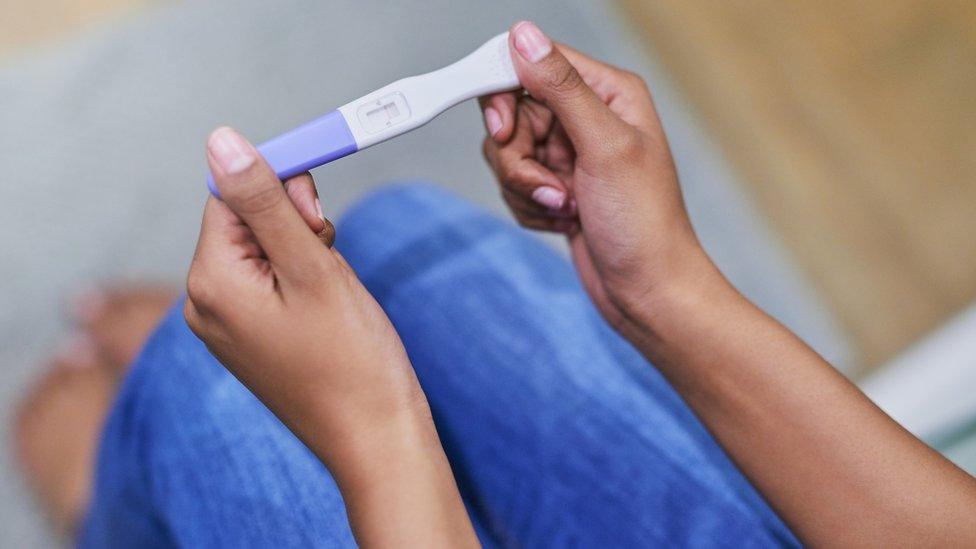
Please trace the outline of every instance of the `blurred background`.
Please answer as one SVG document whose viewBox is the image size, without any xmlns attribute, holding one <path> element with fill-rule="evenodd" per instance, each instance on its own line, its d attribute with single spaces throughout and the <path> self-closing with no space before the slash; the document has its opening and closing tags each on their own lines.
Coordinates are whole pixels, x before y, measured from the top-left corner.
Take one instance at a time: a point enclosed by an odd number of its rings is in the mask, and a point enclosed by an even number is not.
<svg viewBox="0 0 976 549">
<path fill-rule="evenodd" d="M 10 420 L 18 396 L 43 370 L 45 358 L 69 330 L 62 309 L 71 290 L 92 282 L 125 280 L 181 283 L 195 240 L 205 191 L 203 144 L 211 128 L 228 123 L 259 142 L 402 76 L 424 72 L 452 62 L 519 19 L 532 18 L 553 36 L 601 59 L 636 70 L 650 83 L 672 143 L 694 224 L 723 271 L 750 297 L 801 335 L 902 423 L 973 472 L 976 466 L 976 221 L 976 4 L 970 0 L 798 1 L 747 0 L 735 2 L 645 0 L 427 1 L 0 0 L 0 306 L 0 480 L 0 547 L 55 545 L 23 486 L 10 455 Z M 315 171 L 327 215 L 334 218 L 361 193 L 388 180 L 434 180 L 504 216 L 493 181 L 480 159 L 482 124 L 474 103 L 453 109 L 419 131 Z"/>
</svg>

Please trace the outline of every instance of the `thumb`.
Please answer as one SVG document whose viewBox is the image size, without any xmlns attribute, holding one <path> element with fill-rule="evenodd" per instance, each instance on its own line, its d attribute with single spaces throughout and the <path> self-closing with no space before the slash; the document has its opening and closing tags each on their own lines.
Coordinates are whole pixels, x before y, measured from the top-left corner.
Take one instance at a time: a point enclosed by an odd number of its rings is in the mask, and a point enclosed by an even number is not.
<svg viewBox="0 0 976 549">
<path fill-rule="evenodd" d="M 584 149 L 589 145 L 607 141 L 608 134 L 616 129 L 618 125 L 623 123 L 585 82 L 577 70 L 537 25 L 529 21 L 520 21 L 511 28 L 509 37 L 513 63 L 523 88 L 531 95 L 552 110 L 563 126 L 574 145 Z"/>
<path fill-rule="evenodd" d="M 314 256 L 321 255 L 321 245 L 296 209 L 276 175 L 254 146 L 232 128 L 223 127 L 214 131 L 208 140 L 207 151 L 208 160 L 215 183 L 225 204 L 250 228 L 262 250 L 278 273 L 297 276 L 310 272 Z"/>
</svg>

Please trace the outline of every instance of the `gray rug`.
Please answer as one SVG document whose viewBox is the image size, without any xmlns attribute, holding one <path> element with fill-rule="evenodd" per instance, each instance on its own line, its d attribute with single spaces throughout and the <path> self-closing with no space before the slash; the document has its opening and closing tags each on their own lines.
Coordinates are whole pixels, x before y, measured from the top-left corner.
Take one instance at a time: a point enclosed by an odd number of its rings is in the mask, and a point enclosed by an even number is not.
<svg viewBox="0 0 976 549">
<path fill-rule="evenodd" d="M 466 2 L 444 0 L 407 2 L 224 1 L 198 0 L 163 8 L 7 61 L 0 69 L 0 229 L 3 257 L 0 267 L 0 356 L 5 380 L 0 387 L 0 480 L 0 547 L 46 546 L 53 543 L 12 469 L 8 450 L 10 406 L 66 329 L 60 314 L 64 295 L 85 281 L 140 277 L 180 282 L 193 248 L 205 193 L 203 145 L 210 128 L 228 123 L 258 142 L 400 77 L 437 68 L 458 58 L 520 18 L 533 18 L 556 37 L 598 57 L 642 72 L 654 90 L 675 152 L 692 216 L 704 242 L 726 273 L 748 295 L 842 367 L 849 359 L 848 345 L 818 298 L 787 257 L 661 70 L 641 53 L 641 47 L 608 6 L 577 0 Z M 450 111 L 420 131 L 317 170 L 316 177 L 328 214 L 334 216 L 365 190 L 390 179 L 421 178 L 437 181 L 501 214 L 503 209 L 493 182 L 481 161 L 479 147 L 483 131 L 476 105 L 469 103 Z"/>
</svg>

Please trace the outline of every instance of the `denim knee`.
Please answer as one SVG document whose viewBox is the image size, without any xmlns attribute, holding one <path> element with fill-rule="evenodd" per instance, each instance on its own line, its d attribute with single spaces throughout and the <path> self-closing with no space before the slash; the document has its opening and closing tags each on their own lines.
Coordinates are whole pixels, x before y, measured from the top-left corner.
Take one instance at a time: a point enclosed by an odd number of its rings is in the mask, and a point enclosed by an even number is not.
<svg viewBox="0 0 976 549">
<path fill-rule="evenodd" d="M 339 491 L 324 466 L 275 416 L 210 354 L 205 345 L 190 331 L 182 315 L 182 298 L 169 312 L 132 367 L 107 422 L 99 452 L 95 497 L 86 527 L 86 538 L 94 541 L 118 529 L 118 524 L 132 525 L 132 536 L 148 537 L 134 529 L 153 530 L 163 525 L 179 546 L 240 546 L 247 540 L 253 545 L 309 546 L 316 544 L 352 545 L 352 540 Z"/>
<path fill-rule="evenodd" d="M 425 182 L 403 182 L 388 185 L 364 197 L 347 210 L 338 223 L 336 246 L 361 278 L 368 284 L 372 280 L 389 276 L 387 268 L 396 263 L 399 268 L 403 262 L 396 260 L 405 249 L 435 249 L 445 252 L 469 248 L 490 233 L 500 230 L 513 230 L 512 226 L 501 221 L 469 202 L 433 184 Z M 415 254 L 410 260 L 415 262 L 425 260 Z"/>
<path fill-rule="evenodd" d="M 434 183 L 423 181 L 404 181 L 387 184 L 357 200 L 341 217 L 339 225 L 350 238 L 354 239 L 362 235 L 358 232 L 368 227 L 372 230 L 386 229 L 395 238 L 399 233 L 402 220 L 413 219 L 423 225 L 430 221 L 436 222 L 460 216 L 475 214 L 477 207 Z"/>
</svg>

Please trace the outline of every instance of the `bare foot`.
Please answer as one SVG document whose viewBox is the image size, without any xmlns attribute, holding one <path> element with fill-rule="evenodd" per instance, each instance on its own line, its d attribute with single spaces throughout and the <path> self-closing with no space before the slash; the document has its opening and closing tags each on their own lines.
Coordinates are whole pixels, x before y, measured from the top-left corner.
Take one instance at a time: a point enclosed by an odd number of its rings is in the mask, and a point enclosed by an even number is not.
<svg viewBox="0 0 976 549">
<path fill-rule="evenodd" d="M 178 294 L 174 289 L 157 286 L 122 286 L 116 288 L 104 289 L 93 287 L 77 294 L 72 301 L 73 315 L 83 330 L 93 339 L 98 350 L 108 364 L 121 376 L 136 357 L 150 334 L 158 324 Z"/>
<path fill-rule="evenodd" d="M 115 374 L 108 368 L 96 364 L 94 349 L 83 349 L 77 344 L 67 348 L 51 366 L 49 371 L 31 391 L 20 405 L 17 416 L 15 433 L 18 458 L 31 486 L 60 533 L 71 536 L 89 501 L 97 442 L 106 413 L 118 386 Z"/>
<path fill-rule="evenodd" d="M 175 291 L 154 287 L 125 287 L 108 290 L 91 289 L 79 294 L 73 301 L 72 313 L 81 331 L 64 344 L 46 373 L 30 391 L 18 409 L 15 434 L 18 458 L 32 488 L 60 532 L 72 536 L 91 498 L 96 449 L 105 417 L 118 389 L 121 378 L 176 295 Z"/>
</svg>

